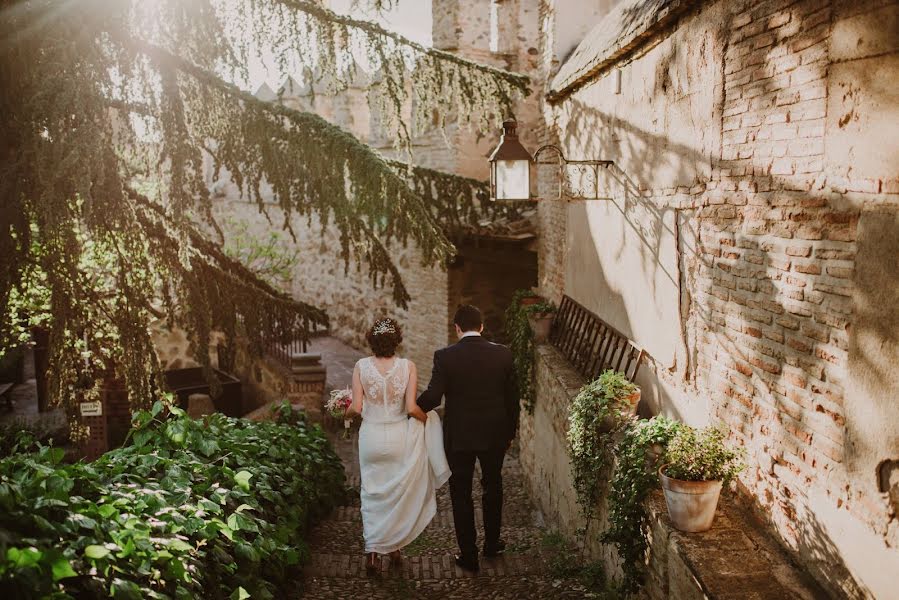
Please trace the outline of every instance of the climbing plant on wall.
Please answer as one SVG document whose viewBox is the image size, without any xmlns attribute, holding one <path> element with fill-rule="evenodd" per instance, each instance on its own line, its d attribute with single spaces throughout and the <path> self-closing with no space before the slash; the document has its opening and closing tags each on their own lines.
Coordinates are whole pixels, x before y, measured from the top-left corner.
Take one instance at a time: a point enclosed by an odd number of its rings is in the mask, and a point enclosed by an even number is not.
<svg viewBox="0 0 899 600">
<path fill-rule="evenodd" d="M 513 355 L 513 363 L 521 404 L 529 413 L 533 414 L 535 393 L 534 386 L 534 370 L 535 366 L 534 341 L 533 334 L 527 319 L 527 308 L 522 302 L 525 298 L 532 297 L 533 293 L 529 290 L 518 290 L 513 295 L 512 301 L 506 311 L 504 318 L 504 331 Z"/>
<path fill-rule="evenodd" d="M 262 182 L 272 189 L 277 205 L 288 214 L 317 218 L 339 229 L 342 256 L 368 267 L 374 285 L 389 284 L 398 305 L 410 299 L 387 249 L 390 240 L 417 243 L 426 264 L 444 260 L 453 248 L 416 187 L 373 149 L 316 115 L 258 99 L 246 92 L 249 62 L 264 55 L 280 74 L 314 72 L 339 89 L 352 79 L 362 55 L 380 74 L 376 97 L 382 123 L 393 130 L 399 147 L 410 149 L 411 128 L 449 117 L 485 130 L 510 113 L 514 98 L 526 92 L 526 78 L 418 45 L 375 24 L 335 14 L 313 0 L 88 0 L 77 2 L 0 0 L 0 139 L 0 304 L 0 346 L 19 332 L 25 315 L 14 300 L 32 297 L 29 288 L 38 284 L 45 293 L 43 306 L 51 325 L 49 390 L 52 400 L 65 402 L 73 418 L 77 400 L 96 394 L 95 384 L 113 359 L 134 403 L 147 405 L 153 397 L 158 370 L 148 330 L 149 320 L 162 315 L 187 329 L 197 361 L 208 367 L 209 333 L 216 328 L 231 338 L 241 322 L 252 348 L 261 352 L 262 340 L 327 322 L 323 311 L 285 296 L 222 251 L 206 178 L 225 168 L 239 188 L 262 207 Z M 391 8 L 393 1 L 372 0 L 373 9 Z M 410 103 L 414 108 L 411 123 L 401 112 Z M 139 184 L 147 181 L 160 182 L 151 190 Z"/>
<path fill-rule="evenodd" d="M 609 485 L 608 502 L 607 528 L 601 535 L 602 542 L 613 545 L 621 562 L 623 577 L 622 586 L 626 591 L 635 592 L 641 582 L 645 555 L 648 546 L 649 520 L 646 504 L 647 496 L 660 485 L 657 470 L 669 442 L 683 425 L 679 422 L 663 416 L 655 416 L 650 419 L 632 419 L 624 429 L 621 437 L 614 445 L 615 468 Z"/>
<path fill-rule="evenodd" d="M 637 386 L 628 380 L 624 374 L 613 370 L 607 370 L 594 380 L 584 385 L 569 405 L 568 429 L 567 433 L 568 451 L 571 460 L 572 476 L 578 504 L 584 517 L 589 521 L 595 514 L 603 484 L 609 474 L 609 469 L 612 464 L 613 434 L 627 423 L 626 413 L 631 407 L 628 398 L 637 391 Z"/>
</svg>

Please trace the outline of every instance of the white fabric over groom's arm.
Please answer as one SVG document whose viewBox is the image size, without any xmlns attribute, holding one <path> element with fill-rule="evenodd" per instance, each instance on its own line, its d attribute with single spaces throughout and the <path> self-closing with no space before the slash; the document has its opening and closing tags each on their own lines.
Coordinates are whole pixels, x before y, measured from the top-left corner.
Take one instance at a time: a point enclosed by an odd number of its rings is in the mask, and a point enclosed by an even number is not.
<svg viewBox="0 0 899 600">
<path fill-rule="evenodd" d="M 438 414 L 432 410 L 427 413 L 427 421 L 425 425 L 425 441 L 433 483 L 435 489 L 440 488 L 449 478 L 451 474 L 446 457 L 444 448 L 442 426 Z"/>
</svg>

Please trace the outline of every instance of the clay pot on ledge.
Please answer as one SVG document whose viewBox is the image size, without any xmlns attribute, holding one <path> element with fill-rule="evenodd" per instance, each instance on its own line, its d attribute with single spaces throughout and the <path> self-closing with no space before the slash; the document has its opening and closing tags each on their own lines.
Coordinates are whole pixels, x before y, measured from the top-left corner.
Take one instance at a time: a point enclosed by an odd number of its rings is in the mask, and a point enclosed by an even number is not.
<svg viewBox="0 0 899 600">
<path fill-rule="evenodd" d="M 528 321 L 532 331 L 535 343 L 545 343 L 549 336 L 554 317 L 554 313 L 537 313 L 528 315 Z"/>
<path fill-rule="evenodd" d="M 541 302 L 544 300 L 540 296 L 535 293 L 531 293 L 531 295 L 521 298 L 520 302 L 520 306 L 524 307 L 533 305 Z"/>
<path fill-rule="evenodd" d="M 624 399 L 626 406 L 620 410 L 621 417 L 625 419 L 636 415 L 637 409 L 641 396 L 641 391 L 638 387 L 635 392 L 631 394 Z M 607 433 L 613 430 L 622 420 L 611 415 L 608 415 L 603 418 L 600 428 L 600 433 Z"/>
<path fill-rule="evenodd" d="M 659 470 L 660 479 L 665 498 L 669 516 L 675 528 L 681 531 L 692 533 L 707 531 L 712 526 L 722 487 L 722 480 L 704 481 L 686 481 L 667 477 L 664 472 L 667 465 L 662 465 Z"/>
</svg>

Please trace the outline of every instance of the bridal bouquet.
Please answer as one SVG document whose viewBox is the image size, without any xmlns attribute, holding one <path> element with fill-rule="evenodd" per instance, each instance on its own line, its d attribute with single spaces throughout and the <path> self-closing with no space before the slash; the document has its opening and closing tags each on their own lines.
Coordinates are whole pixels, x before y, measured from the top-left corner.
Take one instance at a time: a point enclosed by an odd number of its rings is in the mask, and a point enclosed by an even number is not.
<svg viewBox="0 0 899 600">
<path fill-rule="evenodd" d="M 348 433 L 351 423 L 350 419 L 345 418 L 346 409 L 352 404 L 352 392 L 350 388 L 343 388 L 345 389 L 332 390 L 328 401 L 326 402 L 325 407 L 329 414 L 336 419 L 343 419 L 344 425 L 344 437 L 348 437 Z"/>
</svg>

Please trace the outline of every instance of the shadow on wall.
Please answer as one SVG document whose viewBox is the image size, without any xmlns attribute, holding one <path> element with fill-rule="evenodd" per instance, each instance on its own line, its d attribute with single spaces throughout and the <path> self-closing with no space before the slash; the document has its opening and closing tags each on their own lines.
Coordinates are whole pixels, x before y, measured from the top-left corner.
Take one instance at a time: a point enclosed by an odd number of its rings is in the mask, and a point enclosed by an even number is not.
<svg viewBox="0 0 899 600">
<path fill-rule="evenodd" d="M 660 229 L 672 209 L 695 222 L 696 245 L 679 244 L 678 272 L 662 274 L 681 286 L 681 335 L 692 359 L 679 368 L 680 376 L 714 398 L 714 417 L 728 422 L 736 439 L 748 447 L 753 465 L 744 478 L 756 504 L 805 562 L 836 592 L 851 598 L 871 597 L 874 593 L 856 579 L 861 558 L 847 556 L 845 540 L 834 539 L 813 510 L 807 510 L 810 487 L 826 489 L 828 502 L 875 531 L 881 542 L 895 514 L 889 510 L 876 465 L 896 458 L 895 413 L 889 398 L 878 398 L 872 391 L 895 389 L 895 361 L 884 361 L 884 353 L 896 349 L 899 317 L 894 299 L 899 286 L 899 270 L 888 252 L 876 251 L 888 239 L 899 239 L 897 218 L 878 220 L 885 230 L 858 228 L 861 210 L 836 201 L 819 181 L 811 192 L 794 191 L 816 175 L 774 176 L 765 158 L 751 159 L 747 171 L 764 174 L 745 178 L 746 188 L 706 192 L 707 177 L 696 178 L 697 166 L 709 164 L 709 172 L 721 173 L 719 159 L 591 107 L 572 97 L 565 100 L 570 117 L 562 147 L 572 147 L 586 131 L 600 148 L 617 148 L 617 154 L 631 157 L 625 171 L 608 171 L 620 187 L 628 241 L 644 246 L 642 269 L 654 280 L 655 271 L 667 268 L 659 262 L 661 230 L 646 230 L 645 221 L 631 218 L 637 206 L 653 215 Z M 656 168 L 673 169 L 683 185 L 660 200 L 648 197 Z M 865 369 L 864 393 L 850 402 L 843 396 L 857 368 Z M 598 270 L 585 275 L 605 279 L 607 275 L 595 248 L 602 240 L 577 245 L 576 252 L 592 252 Z M 859 257 L 872 255 L 865 267 L 877 284 L 851 272 Z M 610 310 L 632 317 L 620 297 L 605 298 Z M 894 424 L 872 436 L 867 429 L 873 421 Z M 656 82 L 656 97 L 666 96 L 664 72 Z M 576 220 L 585 209 L 574 205 L 569 214 Z M 827 260 L 835 260 L 833 273 L 822 268 Z M 667 231 L 679 238 L 685 231 Z M 768 56 L 762 69 L 776 58 Z"/>
</svg>

